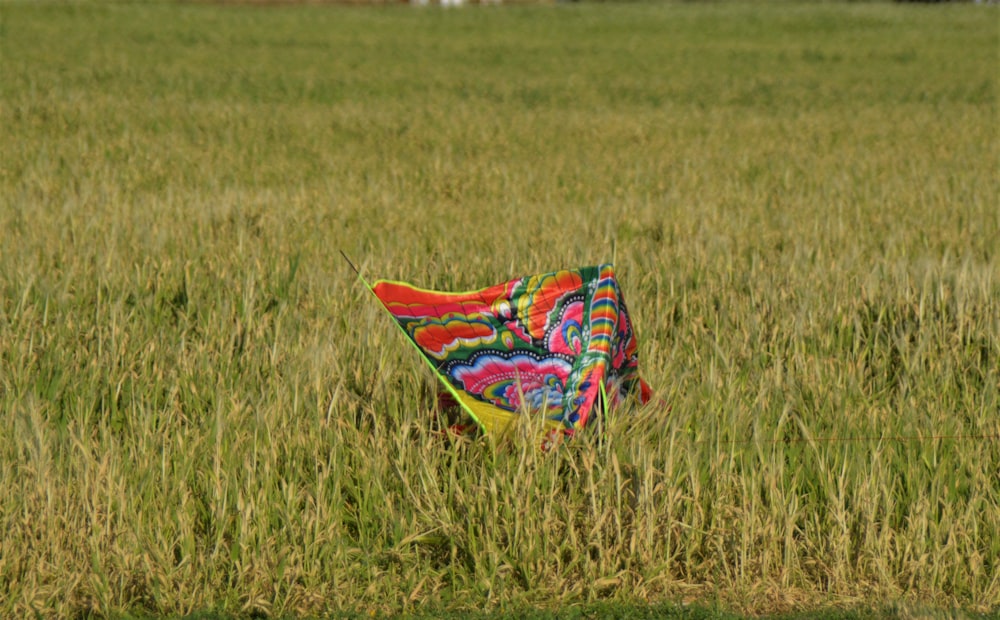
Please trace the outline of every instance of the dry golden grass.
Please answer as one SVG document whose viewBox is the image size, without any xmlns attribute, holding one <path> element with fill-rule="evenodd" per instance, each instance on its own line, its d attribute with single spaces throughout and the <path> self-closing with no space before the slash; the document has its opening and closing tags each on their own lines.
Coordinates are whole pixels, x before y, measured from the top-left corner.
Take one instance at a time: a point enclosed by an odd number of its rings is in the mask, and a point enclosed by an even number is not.
<svg viewBox="0 0 1000 620">
<path fill-rule="evenodd" d="M 698 600 L 749 613 L 830 605 L 902 605 L 901 609 L 996 609 L 1000 601 L 1000 298 L 996 23 L 993 6 L 733 4 L 524 7 L 460 11 L 152 5 L 5 5 L 3 9 L 3 160 L 0 175 L 0 615 L 225 612 L 309 615 L 349 609 L 381 611 L 563 605 L 594 600 Z M 434 382 L 339 256 L 343 248 L 369 276 L 411 280 L 425 287 L 470 289 L 532 272 L 614 260 L 638 328 L 643 375 L 667 402 L 611 420 L 606 432 L 543 455 L 524 442 L 447 444 L 432 432 Z"/>
</svg>

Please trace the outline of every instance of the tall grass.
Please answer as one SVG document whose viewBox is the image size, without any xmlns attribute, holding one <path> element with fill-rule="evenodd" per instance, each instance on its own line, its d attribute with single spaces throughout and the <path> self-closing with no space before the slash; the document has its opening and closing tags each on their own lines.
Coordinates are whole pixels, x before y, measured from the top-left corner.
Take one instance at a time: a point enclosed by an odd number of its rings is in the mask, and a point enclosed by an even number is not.
<svg viewBox="0 0 1000 620">
<path fill-rule="evenodd" d="M 268 8 L 115 4 L 4 4 L 2 11 L 2 158 L 0 192 L 0 615 L 219 611 L 312 614 L 341 610 L 562 606 L 596 599 L 707 601 L 745 612 L 889 602 L 986 610 L 1000 606 L 1000 226 L 997 122 L 998 28 L 992 6 L 738 4 L 520 7 L 446 12 L 404 9 Z M 371 276 L 411 280 L 425 287 L 474 288 L 528 273 L 614 260 L 639 331 L 642 373 L 667 403 L 609 419 L 606 431 L 543 454 L 527 441 L 448 443 L 433 432 L 433 381 L 340 257 L 342 248 Z"/>
</svg>

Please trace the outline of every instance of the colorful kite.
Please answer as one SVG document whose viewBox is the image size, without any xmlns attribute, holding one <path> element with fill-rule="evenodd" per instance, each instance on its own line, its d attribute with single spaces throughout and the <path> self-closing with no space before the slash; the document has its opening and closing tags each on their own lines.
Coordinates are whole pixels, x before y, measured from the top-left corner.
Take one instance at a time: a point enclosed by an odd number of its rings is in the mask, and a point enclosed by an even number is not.
<svg viewBox="0 0 1000 620">
<path fill-rule="evenodd" d="M 430 291 L 399 282 L 378 280 L 370 288 L 425 358 L 456 402 L 486 431 L 503 433 L 520 414 L 544 416 L 544 425 L 569 435 L 593 422 L 605 410 L 631 397 L 644 404 L 650 397 L 650 389 L 638 375 L 636 342 L 631 322 L 611 264 L 519 278 L 480 290 L 458 293 Z"/>
</svg>

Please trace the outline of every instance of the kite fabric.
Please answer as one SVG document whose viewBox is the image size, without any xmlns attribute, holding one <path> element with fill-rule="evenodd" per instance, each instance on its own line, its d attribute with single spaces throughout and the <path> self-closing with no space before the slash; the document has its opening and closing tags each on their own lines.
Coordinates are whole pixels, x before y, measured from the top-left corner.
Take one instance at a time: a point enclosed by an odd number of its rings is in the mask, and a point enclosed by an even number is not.
<svg viewBox="0 0 1000 620">
<path fill-rule="evenodd" d="M 454 293 L 421 289 L 406 283 L 380 280 L 369 287 L 425 358 L 456 401 L 485 431 L 503 433 L 521 413 L 544 416 L 544 426 L 570 435 L 592 423 L 602 411 L 631 397 L 645 404 L 652 392 L 638 375 L 636 338 L 611 264 L 519 278 L 479 290 Z"/>
</svg>

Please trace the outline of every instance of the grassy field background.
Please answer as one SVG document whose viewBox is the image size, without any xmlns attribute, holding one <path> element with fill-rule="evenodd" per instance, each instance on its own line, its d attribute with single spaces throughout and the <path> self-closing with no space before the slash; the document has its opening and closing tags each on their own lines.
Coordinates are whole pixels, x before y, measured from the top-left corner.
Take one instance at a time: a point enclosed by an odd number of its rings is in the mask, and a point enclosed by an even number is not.
<svg viewBox="0 0 1000 620">
<path fill-rule="evenodd" d="M 741 613 L 883 605 L 986 611 L 1000 607 L 1000 196 L 997 101 L 1000 38 L 996 7 L 767 3 L 571 5 L 463 9 L 205 6 L 151 3 L 7 3 L 0 5 L 0 140 L 0 614 L 316 614 L 559 607 L 587 603 L 692 602 Z M 602 438 L 587 436 L 546 455 L 527 441 L 446 443 L 433 432 L 433 380 L 339 255 L 343 248 L 368 276 L 408 280 L 425 287 L 469 289 L 536 272 L 613 260 L 639 332 L 641 373 L 667 403 L 612 418 Z"/>
</svg>

